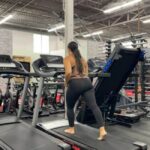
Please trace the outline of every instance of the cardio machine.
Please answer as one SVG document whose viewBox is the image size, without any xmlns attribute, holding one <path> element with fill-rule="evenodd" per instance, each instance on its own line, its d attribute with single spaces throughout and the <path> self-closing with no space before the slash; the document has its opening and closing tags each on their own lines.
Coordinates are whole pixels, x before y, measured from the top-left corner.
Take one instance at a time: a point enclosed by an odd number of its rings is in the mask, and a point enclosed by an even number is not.
<svg viewBox="0 0 150 150">
<path fill-rule="evenodd" d="M 123 118 L 129 118 L 133 120 L 139 120 L 144 114 L 144 112 L 138 112 L 130 115 L 126 114 L 126 116 L 121 115 L 121 112 L 119 116 L 115 114 L 116 110 L 116 106 L 118 99 L 119 92 L 122 87 L 125 83 L 127 79 L 131 74 L 138 62 L 143 59 L 143 52 L 139 49 L 131 49 L 125 48 L 120 45 L 117 45 L 113 52 L 110 56 L 106 64 L 103 69 L 103 72 L 107 73 L 106 72 L 111 74 L 110 78 L 98 78 L 94 84 L 96 100 L 98 105 L 101 109 L 104 117 L 105 119 L 106 120 L 112 123 L 117 124 L 123 125 L 129 127 L 133 126 L 131 125 L 133 124 Z M 89 123 L 94 122 L 93 114 L 91 112 L 86 105 L 84 105 L 79 113 L 77 117 L 77 120 L 82 123 Z"/>
<path fill-rule="evenodd" d="M 4 116 L 5 117 L 0 116 L 0 149 L 3 150 L 34 150 L 32 149 L 41 150 L 70 150 L 70 146 L 67 144 L 51 136 L 46 136 L 48 135 L 32 127 L 19 119 L 22 113 L 25 97 L 29 83 L 30 73 L 28 73 L 20 63 L 13 61 L 11 57 L 8 55 L 0 55 L 0 74 L 11 74 L 17 76 L 24 76 L 25 78 L 24 88 L 23 89 L 22 102 L 19 107 L 19 111 L 18 112 L 17 117 L 9 116 L 8 117 Z"/>
<path fill-rule="evenodd" d="M 17 76 L 21 76 L 25 78 L 24 90 L 23 94 L 24 96 L 23 98 L 25 97 L 26 91 L 26 89 L 25 91 L 27 84 L 28 86 L 29 75 L 28 73 L 21 64 L 11 59 L 12 58 L 8 55 L 0 55 L 0 76 L 3 77 L 5 76 L 6 77 L 10 78 L 12 75 L 12 77 Z M 16 122 L 16 117 L 10 116 L 6 117 L 5 115 L 4 117 L 1 115 L 0 125 L 12 123 Z M 21 114 L 19 111 L 18 115 L 18 119 L 19 118 Z M 6 93 L 8 93 L 7 90 Z M 9 78 L 8 80 L 10 80 Z"/>
<path fill-rule="evenodd" d="M 68 125 L 67 120 L 60 120 L 49 122 L 42 123 L 38 123 L 38 115 L 39 107 L 38 107 L 43 86 L 44 81 L 44 77 L 45 78 L 52 75 L 56 73 L 62 73 L 63 67 L 63 61 L 62 57 L 58 56 L 55 56 L 46 55 L 42 56 L 37 60 L 33 62 L 33 67 L 35 71 L 41 78 L 40 77 L 39 90 L 39 94 L 37 97 L 36 104 L 36 108 L 33 117 L 32 125 L 43 131 L 48 134 L 58 138 L 61 140 L 65 141 L 71 145 L 72 149 L 79 149 L 77 150 L 86 149 L 91 150 L 95 149 L 100 150 L 109 150 L 107 149 L 116 150 L 120 150 L 120 146 L 122 150 L 131 150 L 135 148 L 131 142 L 130 140 L 126 141 L 124 141 L 117 138 L 120 138 L 113 135 L 109 134 L 107 138 L 107 141 L 103 142 L 96 140 L 97 135 L 98 131 L 97 129 L 81 124 L 78 122 L 76 122 L 76 131 L 75 135 L 69 135 L 64 132 Z M 134 62 L 132 65 L 133 68 L 136 64 L 139 56 L 139 50 L 135 49 L 127 49 L 119 47 L 114 55 L 115 61 L 115 63 L 117 63 L 119 59 L 124 65 L 126 62 L 124 59 L 129 55 L 124 55 L 123 56 L 124 52 L 130 53 L 132 57 Z M 97 85 L 100 83 L 99 78 L 101 77 L 99 71 L 97 74 L 98 78 Z M 126 67 L 122 69 L 126 69 L 130 66 L 128 63 Z M 131 68 L 128 72 L 128 73 L 133 70 Z M 103 74 L 105 78 L 105 74 L 104 71 L 102 74 Z M 122 74 L 119 75 L 119 71 L 117 75 L 122 76 Z M 109 81 L 109 78 L 104 79 Z M 107 87 L 108 85 L 109 82 L 107 82 Z M 113 64 L 108 64 L 111 65 Z"/>
<path fill-rule="evenodd" d="M 1 109 L 0 113 L 11 113 L 11 114 L 16 112 L 16 111 L 15 107 L 16 109 L 15 99 L 13 91 L 11 87 L 11 80 L 13 77 L 13 75 L 9 75 L 5 74 L 4 75 L 0 75 L 1 78 L 5 80 L 7 79 L 7 82 L 5 83 L 6 85 L 4 94 L 3 94 L 1 89 L 1 97 L 0 99 L 1 99 L 0 105 Z"/>
</svg>

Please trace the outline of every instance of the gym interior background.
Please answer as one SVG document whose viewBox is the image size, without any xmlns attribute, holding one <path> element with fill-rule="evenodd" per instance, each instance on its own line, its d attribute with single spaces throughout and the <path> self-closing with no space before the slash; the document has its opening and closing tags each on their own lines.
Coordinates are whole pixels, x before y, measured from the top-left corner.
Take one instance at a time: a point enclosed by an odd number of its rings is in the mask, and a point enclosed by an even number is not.
<svg viewBox="0 0 150 150">
<path fill-rule="evenodd" d="M 90 72 L 94 71 L 98 67 L 103 68 L 107 62 L 116 45 L 120 44 L 127 48 L 141 49 L 144 55 L 142 61 L 139 61 L 126 81 L 122 86 L 118 97 L 119 101 L 117 109 L 115 113 L 122 125 L 110 126 L 117 132 L 118 130 L 118 135 L 124 142 L 127 138 L 130 142 L 139 141 L 144 142 L 139 144 L 141 149 L 150 146 L 150 120 L 150 67 L 150 0 L 70 0 L 0 0 L 0 55 L 9 55 L 15 60 L 27 65 L 25 68 L 30 72 L 34 72 L 32 65 L 33 62 L 39 58 L 41 54 L 48 55 L 56 55 L 65 57 L 66 53 L 66 42 L 72 38 L 65 32 L 73 29 L 74 39 L 79 45 L 82 56 L 88 60 Z M 58 120 L 64 118 L 64 114 L 65 110 L 63 104 L 58 104 L 56 107 L 56 102 L 60 95 L 62 96 L 62 102 L 65 97 L 64 95 L 65 91 L 62 85 L 58 87 L 51 85 L 51 89 L 46 89 L 46 93 L 49 90 L 51 97 L 47 94 L 51 99 L 40 108 L 45 110 L 53 108 L 50 113 L 50 115 L 44 115 L 47 117 L 41 117 L 39 122 L 43 122 L 49 120 Z M 0 96 L 1 100 L 0 111 L 0 119 L 6 117 L 15 116 L 15 113 L 3 108 L 3 99 L 7 100 L 6 95 L 8 88 L 15 91 L 12 96 L 17 97 L 17 91 L 22 91 L 24 79 L 0 76 Z M 24 120 L 27 124 L 31 125 L 34 108 L 34 102 L 28 98 L 27 106 L 32 105 L 29 112 L 25 109 L 23 113 L 28 119 Z M 36 98 L 39 79 L 36 77 L 32 77 L 30 81 L 31 87 L 31 94 L 34 90 L 36 91 L 35 96 Z M 68 12 L 72 12 L 72 8 L 70 7 L 73 2 L 74 13 L 72 14 Z M 3 140 L 0 136 L 0 147 Z M 79 111 L 81 106 L 77 106 L 77 112 Z M 97 127 L 94 123 L 90 126 Z M 10 79 L 10 83 L 8 85 L 8 78 Z M 69 17 L 73 16 L 73 21 Z M 47 82 L 52 82 L 50 78 Z M 61 79 L 61 84 L 65 81 Z M 121 115 L 117 113 L 122 111 Z M 108 126 L 108 132 L 111 131 Z M 31 97 L 30 93 L 27 97 Z M 124 136 L 119 134 L 122 132 Z M 123 119 L 119 116 L 124 116 Z M 115 69 L 119 72 L 118 68 Z M 14 86 L 15 90 L 11 87 Z M 123 115 L 124 112 L 127 115 Z"/>
</svg>

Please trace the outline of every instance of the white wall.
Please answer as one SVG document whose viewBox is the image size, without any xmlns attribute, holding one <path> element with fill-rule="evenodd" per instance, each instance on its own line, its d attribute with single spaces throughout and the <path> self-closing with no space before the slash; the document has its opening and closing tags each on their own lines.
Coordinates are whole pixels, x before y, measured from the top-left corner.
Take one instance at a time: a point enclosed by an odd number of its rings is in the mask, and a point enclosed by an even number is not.
<svg viewBox="0 0 150 150">
<path fill-rule="evenodd" d="M 18 31 L 13 31 L 13 55 L 28 56 L 30 56 L 32 60 L 33 61 L 38 58 L 39 58 L 39 54 L 33 52 L 33 35 L 34 33 Z M 57 50 L 64 49 L 64 46 L 63 39 L 59 38 L 61 37 L 55 36 L 49 36 L 49 45 L 50 51 L 55 51 Z"/>
<path fill-rule="evenodd" d="M 33 61 L 39 57 L 39 54 L 34 53 L 33 50 L 33 33 L 28 32 L 16 31 L 11 32 L 13 33 L 13 55 L 30 56 L 32 58 L 32 62 Z M 49 43 L 50 53 L 54 55 L 56 50 L 56 55 L 60 53 L 59 52 L 62 54 L 65 54 L 64 44 L 64 40 L 63 37 L 57 36 L 49 36 Z M 76 41 L 79 43 L 79 48 L 84 58 L 87 58 L 88 52 L 87 54 L 88 47 L 87 40 L 82 40 L 80 39 Z"/>
<path fill-rule="evenodd" d="M 83 39 L 84 40 L 81 39 L 77 40 L 77 41 L 79 45 L 79 49 L 83 57 L 86 59 L 88 58 L 88 41 Z"/>
<path fill-rule="evenodd" d="M 106 55 L 104 51 L 105 51 L 106 47 L 104 46 L 107 45 L 103 42 L 96 41 L 90 40 L 88 40 L 87 45 L 88 43 L 87 48 L 88 46 L 87 53 L 87 58 L 91 58 L 98 57 L 102 59 L 104 58 L 105 60 L 106 56 Z"/>
<path fill-rule="evenodd" d="M 51 42 L 50 47 L 50 54 L 63 56 L 63 57 L 65 56 L 65 52 L 64 47 L 65 47 L 64 43 L 64 39 L 56 36 L 50 36 L 50 44 Z M 87 59 L 87 48 L 88 50 L 87 45 L 87 40 L 83 40 L 79 39 L 77 41 L 79 45 L 79 49 L 83 57 Z"/>
<path fill-rule="evenodd" d="M 65 45 L 64 47 L 64 41 L 63 37 L 57 36 L 49 36 L 49 42 L 50 46 L 48 47 L 50 47 L 50 51 L 53 51 L 60 50 L 64 49 Z"/>
<path fill-rule="evenodd" d="M 39 54 L 34 53 L 33 50 L 33 34 L 28 32 L 14 31 L 13 32 L 13 55 L 26 56 L 30 56 L 32 60 L 33 61 L 39 57 Z"/>
<path fill-rule="evenodd" d="M 33 33 L 28 32 L 14 31 L 13 30 L 12 35 L 13 55 L 20 55 L 27 56 L 31 56 L 32 60 L 32 61 L 38 58 L 39 56 L 39 54 L 33 53 Z M 96 41 L 84 39 L 76 39 L 77 43 L 78 41 L 80 51 L 84 58 L 89 59 L 87 58 L 101 57 L 103 55 L 102 52 L 105 48 L 105 45 L 104 47 L 100 45 L 103 45 L 103 43 Z M 56 51 L 56 55 L 61 54 L 59 55 L 63 55 L 65 54 L 64 45 L 64 38 L 59 36 L 49 36 L 49 46 L 50 52 L 51 54 L 55 54 Z M 147 39 L 148 43 L 147 46 L 150 47 L 150 38 Z M 148 49 L 147 52 L 149 52 L 149 56 L 150 56 L 150 52 Z M 114 47 L 115 46 L 112 46 L 112 50 Z"/>
</svg>

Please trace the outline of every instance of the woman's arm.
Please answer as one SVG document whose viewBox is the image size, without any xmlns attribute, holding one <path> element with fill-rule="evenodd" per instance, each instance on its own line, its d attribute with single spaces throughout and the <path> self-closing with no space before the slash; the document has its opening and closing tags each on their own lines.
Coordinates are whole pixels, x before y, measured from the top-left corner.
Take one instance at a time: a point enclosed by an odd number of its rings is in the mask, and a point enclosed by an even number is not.
<svg viewBox="0 0 150 150">
<path fill-rule="evenodd" d="M 66 85 L 70 79 L 71 75 L 71 71 L 72 73 L 71 69 L 71 65 L 70 61 L 68 57 L 67 56 L 64 60 L 65 73 Z"/>
</svg>

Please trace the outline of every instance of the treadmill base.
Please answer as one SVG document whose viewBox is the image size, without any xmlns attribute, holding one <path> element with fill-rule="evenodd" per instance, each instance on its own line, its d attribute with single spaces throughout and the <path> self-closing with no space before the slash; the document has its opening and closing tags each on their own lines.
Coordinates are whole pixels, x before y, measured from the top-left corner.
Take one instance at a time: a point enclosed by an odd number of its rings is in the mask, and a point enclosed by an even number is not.
<svg viewBox="0 0 150 150">
<path fill-rule="evenodd" d="M 56 138 L 50 137 L 44 133 L 43 133 L 32 127 L 24 123 L 19 123 L 17 124 L 11 124 L 3 126 L 0 127 L 0 139 L 6 143 L 4 144 L 9 146 L 7 147 L 11 147 L 14 150 L 51 150 L 69 150 L 69 145 L 68 145 L 64 143 L 59 140 L 54 139 Z M 63 145 L 63 149 L 62 147 Z M 5 148 L 4 150 L 6 150 Z M 7 150 L 9 150 L 8 148 Z"/>
<path fill-rule="evenodd" d="M 79 148 L 80 149 L 89 149 L 106 150 L 131 150 L 135 148 L 132 143 L 130 143 L 126 141 L 122 141 L 119 137 L 120 136 L 112 135 L 108 134 L 108 135 L 105 141 L 102 142 L 102 141 L 97 140 L 98 134 L 98 129 L 93 128 L 85 125 L 77 124 L 76 125 L 76 134 L 74 135 L 70 135 L 65 133 L 64 130 L 68 127 L 66 126 L 61 127 L 50 129 L 49 129 L 47 125 L 41 124 L 40 123 L 37 127 L 43 131 L 60 139 L 64 141 L 66 141 L 66 143 L 69 143 L 72 147 L 75 146 Z"/>
</svg>

